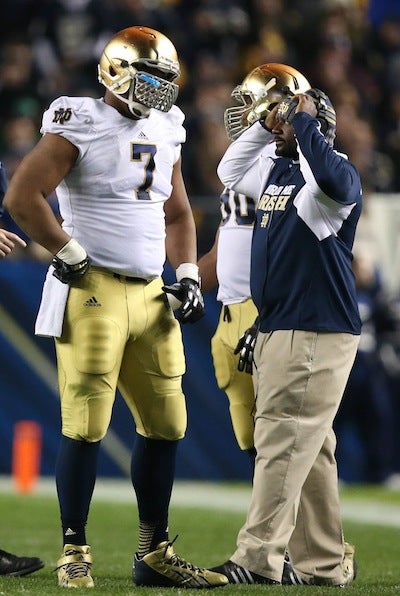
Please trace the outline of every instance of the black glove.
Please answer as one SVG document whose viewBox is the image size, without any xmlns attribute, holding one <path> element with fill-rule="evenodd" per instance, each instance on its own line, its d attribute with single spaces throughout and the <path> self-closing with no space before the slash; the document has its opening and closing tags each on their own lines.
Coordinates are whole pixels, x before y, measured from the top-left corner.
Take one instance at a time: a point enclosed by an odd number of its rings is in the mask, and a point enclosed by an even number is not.
<svg viewBox="0 0 400 596">
<path fill-rule="evenodd" d="M 277 120 L 282 120 L 287 122 L 291 124 L 297 108 L 298 106 L 298 100 L 291 98 L 286 98 L 280 102 L 277 112 L 276 117 Z"/>
<path fill-rule="evenodd" d="M 80 262 L 74 265 L 70 265 L 55 255 L 52 260 L 52 264 L 54 268 L 53 275 L 57 278 L 63 283 L 68 284 L 81 277 L 85 275 L 89 267 L 90 262 L 88 256 Z"/>
<path fill-rule="evenodd" d="M 256 321 L 251 327 L 246 330 L 240 338 L 236 347 L 233 354 L 240 354 L 237 368 L 240 372 L 244 371 L 252 375 L 253 355 L 257 336 L 258 332 L 258 325 Z"/>
<path fill-rule="evenodd" d="M 181 303 L 181 304 L 177 312 L 177 319 L 182 323 L 188 322 L 193 323 L 199 320 L 204 314 L 204 302 L 198 282 L 189 278 L 183 278 L 180 281 L 168 286 L 163 286 L 162 290 L 168 294 L 169 293 L 176 297 Z"/>
</svg>

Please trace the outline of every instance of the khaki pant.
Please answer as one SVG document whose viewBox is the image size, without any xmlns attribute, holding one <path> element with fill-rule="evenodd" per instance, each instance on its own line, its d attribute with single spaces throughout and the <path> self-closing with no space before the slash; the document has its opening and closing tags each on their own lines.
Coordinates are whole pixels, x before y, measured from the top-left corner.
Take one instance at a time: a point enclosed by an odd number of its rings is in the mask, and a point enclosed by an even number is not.
<svg viewBox="0 0 400 596">
<path fill-rule="evenodd" d="M 356 353 L 360 337 L 348 334 L 295 331 L 290 330 L 259 334 L 254 355 L 256 369 L 254 375 L 256 391 L 255 442 L 257 453 L 252 495 L 246 522 L 239 532 L 236 552 L 231 558 L 234 562 L 270 579 L 281 581 L 285 548 L 289 549 L 293 565 L 303 579 L 335 585 L 343 582 L 341 563 L 344 549 L 338 490 L 336 463 L 334 453 L 336 443 L 332 427 L 333 420 L 339 406 Z"/>
</svg>

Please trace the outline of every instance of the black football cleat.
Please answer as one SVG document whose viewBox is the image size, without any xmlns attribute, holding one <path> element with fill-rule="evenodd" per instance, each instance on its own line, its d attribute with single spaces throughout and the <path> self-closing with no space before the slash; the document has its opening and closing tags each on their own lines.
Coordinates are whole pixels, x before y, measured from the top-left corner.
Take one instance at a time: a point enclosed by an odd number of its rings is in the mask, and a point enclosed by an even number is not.
<svg viewBox="0 0 400 596">
<path fill-rule="evenodd" d="M 211 588 L 227 585 L 229 580 L 222 574 L 216 573 L 207 569 L 198 567 L 186 561 L 174 552 L 172 542 L 165 541 L 159 544 L 156 550 L 149 553 L 140 559 L 135 554 L 133 568 L 133 581 L 138 586 L 192 588 L 198 589 Z"/>
<path fill-rule="evenodd" d="M 237 565 L 233 561 L 229 560 L 221 565 L 210 569 L 210 570 L 224 575 L 227 577 L 230 584 L 280 584 L 280 582 L 271 579 L 252 572 L 244 567 Z"/>
<path fill-rule="evenodd" d="M 0 576 L 23 576 L 34 572 L 44 567 L 44 564 L 42 560 L 36 557 L 20 557 L 0 549 Z"/>
</svg>

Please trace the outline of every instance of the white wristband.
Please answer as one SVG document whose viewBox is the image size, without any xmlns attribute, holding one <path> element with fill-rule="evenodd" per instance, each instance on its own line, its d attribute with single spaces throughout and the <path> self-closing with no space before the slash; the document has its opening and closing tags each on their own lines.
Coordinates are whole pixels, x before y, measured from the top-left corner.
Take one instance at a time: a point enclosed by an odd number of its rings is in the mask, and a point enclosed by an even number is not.
<svg viewBox="0 0 400 596">
<path fill-rule="evenodd" d="M 176 270 L 176 278 L 178 282 L 184 278 L 188 278 L 192 279 L 197 282 L 199 281 L 199 269 L 197 265 L 193 263 L 181 263 Z"/>
<path fill-rule="evenodd" d="M 60 259 L 69 265 L 74 265 L 79 263 L 84 260 L 88 256 L 85 250 L 75 239 L 71 238 L 68 243 L 55 255 Z"/>
</svg>

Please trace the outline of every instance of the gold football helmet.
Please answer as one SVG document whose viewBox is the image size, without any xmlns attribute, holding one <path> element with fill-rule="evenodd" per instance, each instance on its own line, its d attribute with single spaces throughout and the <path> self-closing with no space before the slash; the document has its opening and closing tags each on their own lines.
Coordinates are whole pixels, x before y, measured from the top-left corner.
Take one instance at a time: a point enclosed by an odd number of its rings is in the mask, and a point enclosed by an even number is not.
<svg viewBox="0 0 400 596">
<path fill-rule="evenodd" d="M 112 93 L 122 101 L 127 104 L 132 114 L 140 119 L 148 116 L 151 108 L 168 112 L 177 99 L 179 87 L 172 81 L 180 75 L 180 68 L 176 50 L 173 44 L 165 35 L 151 28 L 140 26 L 134 26 L 121 31 L 112 38 L 105 47 L 101 56 L 98 67 L 98 80 Z"/>
<path fill-rule="evenodd" d="M 292 67 L 277 63 L 272 63 L 259 66 L 252 70 L 245 78 L 242 83 L 233 90 L 232 97 L 242 105 L 226 108 L 224 116 L 224 123 L 229 139 L 234 140 L 255 122 L 265 117 L 268 111 L 283 99 L 292 95 L 305 92 L 311 87 L 307 79 L 298 71 Z"/>
</svg>

